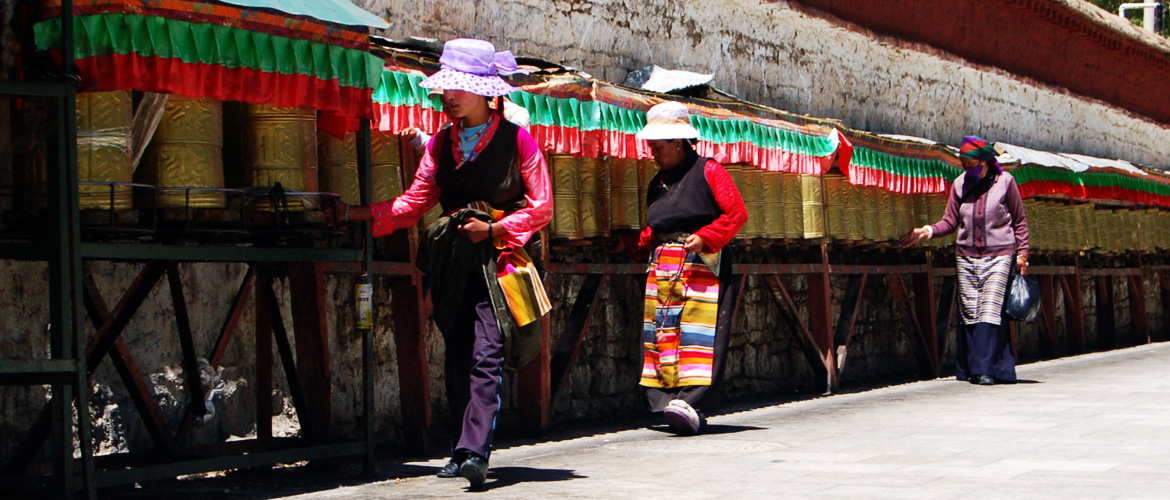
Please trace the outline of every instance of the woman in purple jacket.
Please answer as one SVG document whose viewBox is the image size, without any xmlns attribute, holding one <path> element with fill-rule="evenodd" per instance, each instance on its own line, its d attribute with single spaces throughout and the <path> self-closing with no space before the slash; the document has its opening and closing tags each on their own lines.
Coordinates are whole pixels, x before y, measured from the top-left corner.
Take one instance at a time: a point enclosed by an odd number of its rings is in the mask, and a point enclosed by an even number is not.
<svg viewBox="0 0 1170 500">
<path fill-rule="evenodd" d="M 1015 363 L 1009 329 L 1001 314 L 1012 264 L 1021 275 L 1026 271 L 1029 247 L 1027 222 L 1019 189 L 1013 177 L 1002 169 L 996 160 L 994 146 L 977 137 L 966 137 L 960 149 L 960 157 L 965 173 L 954 181 L 943 218 L 934 224 L 914 229 L 901 238 L 903 248 L 924 239 L 944 236 L 958 230 L 956 253 L 961 323 L 956 337 L 956 374 L 958 379 L 981 385 L 992 385 L 998 382 L 1016 382 Z"/>
</svg>

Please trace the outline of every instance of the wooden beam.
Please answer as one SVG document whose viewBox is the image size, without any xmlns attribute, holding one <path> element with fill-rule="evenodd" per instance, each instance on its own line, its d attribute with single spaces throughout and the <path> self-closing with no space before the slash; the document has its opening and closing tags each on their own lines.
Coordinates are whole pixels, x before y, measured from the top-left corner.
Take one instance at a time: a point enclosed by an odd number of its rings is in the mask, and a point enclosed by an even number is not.
<svg viewBox="0 0 1170 500">
<path fill-rule="evenodd" d="M 1045 358 L 1051 358 L 1056 356 L 1056 328 L 1055 324 L 1056 292 L 1054 284 L 1054 275 L 1041 275 L 1036 277 L 1039 283 L 1041 295 L 1041 311 L 1040 309 L 1042 332 L 1040 346 L 1040 357 Z"/>
<path fill-rule="evenodd" d="M 909 295 L 901 274 L 886 275 L 885 280 L 890 289 L 895 308 L 908 326 L 906 333 L 914 351 L 920 369 L 920 377 L 924 379 L 937 377 L 937 370 L 930 354 L 929 344 L 925 336 L 924 330 L 919 324 L 919 319 L 915 314 L 911 305 Z"/>
<path fill-rule="evenodd" d="M 265 288 L 270 287 L 272 278 L 267 269 L 260 264 L 256 285 L 254 345 L 255 393 L 256 429 L 257 441 L 266 442 L 272 441 L 272 416 L 273 402 L 272 398 L 273 382 L 273 330 L 269 310 L 272 306 L 261 291 Z"/>
<path fill-rule="evenodd" d="M 417 273 L 412 277 L 402 277 L 388 278 L 392 312 L 391 317 L 397 361 L 400 405 L 403 416 L 404 438 L 406 449 L 413 454 L 425 453 L 428 441 L 427 437 L 431 427 L 432 415 L 429 387 L 430 374 L 426 346 L 426 322 L 429 307 L 421 285 L 421 277 Z"/>
<path fill-rule="evenodd" d="M 207 359 L 211 367 L 218 368 L 226 351 L 226 346 L 235 332 L 247 301 L 250 296 L 255 279 L 254 266 L 250 264 L 233 299 L 227 316 L 224 322 Z"/>
<path fill-rule="evenodd" d="M 292 308 L 293 333 L 295 340 L 297 373 L 305 391 L 306 405 L 303 409 L 315 424 L 304 435 L 313 441 L 322 442 L 329 440 L 332 426 L 332 377 L 329 334 L 329 322 L 326 315 L 329 305 L 325 295 L 326 284 L 323 266 L 311 262 L 290 265 L 289 280 L 290 299 Z"/>
<path fill-rule="evenodd" d="M 936 344 L 940 353 L 944 350 L 951 320 L 955 309 L 957 289 L 957 278 L 953 275 L 943 276 L 942 284 L 939 289 L 938 299 L 935 317 Z"/>
<path fill-rule="evenodd" d="M 1116 331 L 1113 287 L 1112 276 L 1099 274 L 1096 278 L 1096 302 L 1097 306 L 1096 317 L 1096 327 L 1098 339 L 1097 345 L 1099 349 L 1112 349 L 1118 347 Z"/>
<path fill-rule="evenodd" d="M 1129 294 L 1129 307 L 1131 328 L 1130 339 L 1132 345 L 1140 345 L 1150 343 L 1150 337 L 1146 299 L 1145 274 L 1140 272 L 1127 278 L 1127 287 Z M 1141 271 L 1141 255 L 1133 254 L 1130 258 L 1130 263 Z"/>
<path fill-rule="evenodd" d="M 1079 272 L 1071 275 L 1062 276 L 1061 283 L 1065 299 L 1065 324 L 1067 335 L 1068 349 L 1075 354 L 1084 353 L 1086 349 L 1084 331 L 1083 299 L 1082 295 L 1081 278 Z"/>
<path fill-rule="evenodd" d="M 854 331 L 855 321 L 864 297 L 864 290 L 868 275 L 862 273 L 850 276 L 850 281 L 841 305 L 841 309 L 835 326 L 833 344 L 837 355 L 835 368 L 839 374 L 843 371 Z"/>
<path fill-rule="evenodd" d="M 765 280 L 779 305 L 781 314 L 795 331 L 803 353 L 814 375 L 814 382 L 817 390 L 828 393 L 831 387 L 829 383 L 831 379 L 829 372 L 834 371 L 834 364 L 825 358 L 814 337 L 804 320 L 800 317 L 799 310 L 778 275 L 765 275 Z"/>
<path fill-rule="evenodd" d="M 933 271 L 928 263 L 925 272 L 913 274 L 911 279 L 914 290 L 914 309 L 920 334 L 922 336 L 923 346 L 931 362 L 932 376 L 937 377 L 941 372 L 941 357 L 935 315 L 934 298 Z M 930 262 L 929 256 L 926 261 Z"/>
<path fill-rule="evenodd" d="M 304 392 L 304 387 L 301 381 L 287 331 L 282 316 L 280 305 L 273 289 L 271 280 L 267 280 L 258 286 L 258 295 L 266 304 L 273 338 L 275 342 L 288 389 L 292 399 L 303 434 L 311 436 L 317 433 L 314 429 L 317 425 L 310 410 Z"/>
<path fill-rule="evenodd" d="M 543 433 L 548 427 L 551 410 L 551 377 L 550 352 L 551 318 L 546 316 L 541 323 L 542 328 L 539 353 L 535 359 L 516 372 L 516 384 L 519 403 L 517 409 L 521 426 L 535 434 Z M 546 227 L 539 232 L 543 249 L 538 258 L 540 270 L 549 270 L 549 253 L 547 246 L 550 239 L 549 229 Z M 547 281 L 547 273 L 542 277 Z"/>
<path fill-rule="evenodd" d="M 551 390 L 552 398 L 554 402 L 564 381 L 572 367 L 578 354 L 581 343 L 587 330 L 592 311 L 599 295 L 598 291 L 605 279 L 606 275 L 600 274 L 590 274 L 585 276 L 584 280 L 577 294 L 565 324 L 556 349 L 551 356 Z"/>
<path fill-rule="evenodd" d="M 159 449 L 166 453 L 171 451 L 172 439 L 161 410 L 153 396 L 153 392 L 144 378 L 123 338 L 119 336 L 110 354 L 111 363 L 119 375 L 148 433 Z M 97 328 L 109 318 L 109 310 L 88 268 L 83 271 L 83 302 L 92 324 Z"/>
<path fill-rule="evenodd" d="M 1159 289 L 1162 307 L 1161 316 L 1161 320 L 1158 338 L 1159 341 L 1164 341 L 1170 339 L 1170 270 L 1163 270 L 1158 272 L 1159 280 Z"/>
<path fill-rule="evenodd" d="M 825 362 L 826 366 L 830 368 L 826 374 L 828 378 L 825 383 L 827 391 L 835 391 L 838 385 L 838 374 L 835 368 L 835 354 L 833 346 L 832 297 L 827 250 L 827 245 L 822 244 L 820 248 L 822 269 L 819 273 L 808 275 L 808 297 L 809 317 L 808 328 Z"/>
<path fill-rule="evenodd" d="M 202 384 L 194 344 L 193 333 L 190 326 L 189 317 L 182 287 L 182 283 L 178 268 L 178 263 L 172 262 L 167 269 L 167 275 L 181 351 L 185 383 L 188 395 L 187 412 L 200 417 L 206 414 Z"/>
</svg>

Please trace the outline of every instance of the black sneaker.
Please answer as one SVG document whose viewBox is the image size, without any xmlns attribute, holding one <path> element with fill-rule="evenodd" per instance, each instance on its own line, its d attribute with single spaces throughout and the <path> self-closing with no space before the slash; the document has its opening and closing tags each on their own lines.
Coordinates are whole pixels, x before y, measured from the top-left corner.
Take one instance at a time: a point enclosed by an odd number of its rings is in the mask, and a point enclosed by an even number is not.
<svg viewBox="0 0 1170 500">
<path fill-rule="evenodd" d="M 453 459 L 450 459 L 439 471 L 436 476 L 440 478 L 453 478 L 460 477 L 460 464 Z"/>
<path fill-rule="evenodd" d="M 995 379 L 990 376 L 986 375 L 978 375 L 977 385 L 995 385 Z"/>
<path fill-rule="evenodd" d="M 459 469 L 459 474 L 470 482 L 470 490 L 481 490 L 485 482 L 488 468 L 487 460 L 477 455 L 473 455 L 462 463 Z"/>
</svg>

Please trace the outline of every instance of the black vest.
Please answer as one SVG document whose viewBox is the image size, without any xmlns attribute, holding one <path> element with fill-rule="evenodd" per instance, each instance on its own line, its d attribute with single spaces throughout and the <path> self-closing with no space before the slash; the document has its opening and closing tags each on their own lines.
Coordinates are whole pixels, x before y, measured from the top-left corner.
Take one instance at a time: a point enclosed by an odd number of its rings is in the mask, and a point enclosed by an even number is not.
<svg viewBox="0 0 1170 500">
<path fill-rule="evenodd" d="M 437 165 L 436 182 L 440 189 L 439 201 L 444 213 L 449 213 L 476 201 L 483 201 L 498 209 L 511 211 L 523 205 L 526 187 L 518 165 L 517 140 L 518 126 L 501 118 L 500 123 L 488 144 L 475 159 L 456 169 L 450 129 L 444 129 L 435 136 L 434 150 L 437 154 Z"/>
<path fill-rule="evenodd" d="M 647 224 L 658 234 L 678 232 L 692 233 L 715 221 L 722 213 L 711 188 L 705 176 L 705 166 L 707 158 L 699 157 L 692 162 L 685 160 L 683 164 L 670 171 L 660 170 L 651 180 L 647 195 Z"/>
</svg>

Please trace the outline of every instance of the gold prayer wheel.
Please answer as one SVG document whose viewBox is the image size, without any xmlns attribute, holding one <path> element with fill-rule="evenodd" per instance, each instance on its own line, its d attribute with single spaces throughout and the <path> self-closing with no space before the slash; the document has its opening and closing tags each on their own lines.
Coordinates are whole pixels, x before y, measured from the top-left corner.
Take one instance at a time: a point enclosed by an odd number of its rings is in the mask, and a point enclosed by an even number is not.
<svg viewBox="0 0 1170 500">
<path fill-rule="evenodd" d="M 636 230 L 640 228 L 639 207 L 640 202 L 639 191 L 639 171 L 637 161 L 632 159 L 613 158 L 608 161 L 610 185 L 610 204 L 609 208 L 610 226 L 611 230 Z"/>
<path fill-rule="evenodd" d="M 938 221 L 930 220 L 930 212 L 926 194 L 922 193 L 918 193 L 910 195 L 911 199 L 913 215 L 913 227 L 916 228 L 931 224 Z"/>
<path fill-rule="evenodd" d="M 400 195 L 404 192 L 402 169 L 401 142 L 398 135 L 386 132 L 374 131 L 371 135 L 371 173 L 373 184 L 371 193 L 373 201 L 380 201 L 392 199 Z"/>
<path fill-rule="evenodd" d="M 743 165 L 739 164 L 728 164 L 723 166 L 731 178 L 744 201 L 745 208 L 746 210 L 747 202 L 745 195 L 745 182 Z M 751 220 L 751 215 L 749 211 L 748 217 L 748 221 L 738 232 L 735 236 L 736 239 L 745 239 L 752 238 L 748 224 Z"/>
<path fill-rule="evenodd" d="M 941 220 L 945 213 L 947 203 L 950 195 L 949 190 L 943 193 L 927 194 L 926 197 L 930 215 L 931 225 Z M 948 246 L 954 243 L 956 239 L 956 233 L 952 233 L 944 237 L 931 239 L 932 246 L 941 247 Z"/>
<path fill-rule="evenodd" d="M 895 203 L 894 209 L 895 219 L 895 231 L 891 239 L 897 239 L 914 228 L 915 218 L 912 195 L 897 193 L 891 193 Z"/>
<path fill-rule="evenodd" d="M 647 222 L 647 212 L 646 195 L 651 181 L 658 171 L 658 165 L 652 160 L 645 159 L 637 161 L 638 169 L 638 184 L 639 196 L 638 203 L 640 227 L 644 227 Z"/>
<path fill-rule="evenodd" d="M 1030 247 L 1039 250 L 1047 249 L 1047 229 L 1046 222 L 1047 218 L 1042 206 L 1035 200 L 1026 198 L 1023 202 L 1025 213 L 1029 223 L 1029 229 Z"/>
<path fill-rule="evenodd" d="M 322 191 L 335 193 L 339 195 L 341 200 L 348 204 L 360 204 L 360 185 L 357 166 L 356 134 L 352 132 L 346 133 L 344 138 L 339 138 L 323 130 L 317 130 L 319 162 L 319 184 Z"/>
<path fill-rule="evenodd" d="M 895 197 L 893 193 L 881 188 L 874 188 L 875 196 L 877 197 L 878 223 L 879 224 L 877 240 L 889 240 L 893 238 L 896 232 Z"/>
<path fill-rule="evenodd" d="M 870 186 L 861 186 L 862 205 L 864 216 L 862 230 L 864 240 L 876 241 L 881 239 L 881 224 L 880 199 L 877 193 L 878 189 Z"/>
<path fill-rule="evenodd" d="M 286 191 L 314 192 L 319 191 L 316 114 L 315 110 L 308 108 L 279 107 L 267 104 L 239 103 L 234 109 L 241 128 L 239 135 L 239 177 L 233 180 L 242 188 L 274 186 L 278 181 Z M 302 203 L 290 199 L 289 210 L 301 210 L 305 208 Z M 266 201 L 255 206 L 260 211 L 271 210 Z"/>
<path fill-rule="evenodd" d="M 846 212 L 848 181 L 842 174 L 826 174 L 822 176 L 824 200 L 824 209 L 826 229 L 826 236 L 831 239 L 840 240 L 848 239 L 848 219 Z"/>
<path fill-rule="evenodd" d="M 581 182 L 579 163 L 578 159 L 569 155 L 555 154 L 550 156 L 550 167 L 552 180 L 554 209 L 554 215 L 552 223 L 552 237 L 579 239 L 583 237 L 583 231 L 580 214 L 581 210 L 580 202 Z"/>
<path fill-rule="evenodd" d="M 800 179 L 802 207 L 803 205 L 804 235 L 805 239 L 825 238 L 825 215 L 823 203 L 823 191 L 820 176 L 801 174 Z"/>
<path fill-rule="evenodd" d="M 587 238 L 609 235 L 609 220 L 608 211 L 610 202 L 608 198 L 609 190 L 609 166 L 595 158 L 584 157 L 579 159 L 580 175 L 580 208 L 581 230 L 582 236 Z"/>
<path fill-rule="evenodd" d="M 764 198 L 763 171 L 749 164 L 743 164 L 741 174 L 744 183 L 741 192 L 748 215 L 748 219 L 744 229 L 746 236 L 756 238 L 766 237 L 766 228 Z"/>
<path fill-rule="evenodd" d="M 856 241 L 864 239 L 863 234 L 865 216 L 862 198 L 862 191 L 860 187 L 848 182 L 844 184 L 845 203 L 844 201 L 845 229 L 847 239 Z"/>
<path fill-rule="evenodd" d="M 130 183 L 133 178 L 130 147 L 132 118 L 132 96 L 130 91 L 78 93 L 76 97 L 77 151 L 78 181 L 86 182 Z M 42 210 L 47 208 L 48 152 L 48 140 L 44 122 L 32 123 L 25 120 L 40 119 L 39 114 L 48 112 L 30 100 L 25 103 L 25 112 L 15 114 L 12 122 L 13 164 L 13 183 L 25 198 L 27 209 Z M 132 205 L 131 186 L 99 185 L 79 185 L 79 210 L 131 209 Z"/>
<path fill-rule="evenodd" d="M 79 181 L 121 182 L 130 183 L 133 178 L 130 141 L 133 118 L 132 92 L 124 90 L 107 92 L 81 93 L 77 95 L 77 164 Z M 132 205 L 131 186 L 80 185 L 79 190 L 79 209 L 86 210 L 130 209 Z"/>
<path fill-rule="evenodd" d="M 784 207 L 783 178 L 781 172 L 769 171 L 762 172 L 764 198 L 765 236 L 769 238 L 784 238 Z"/>
<path fill-rule="evenodd" d="M 158 127 L 134 176 L 136 182 L 153 185 L 164 190 L 155 199 L 157 206 L 163 208 L 222 208 L 227 204 L 224 192 L 177 189 L 182 188 L 224 188 L 223 147 L 223 125 L 222 102 L 207 98 L 191 98 L 170 94 Z"/>
<path fill-rule="evenodd" d="M 784 173 L 780 175 L 782 179 L 784 222 L 783 237 L 790 239 L 799 239 L 804 237 L 804 210 L 801 174 Z"/>
</svg>

